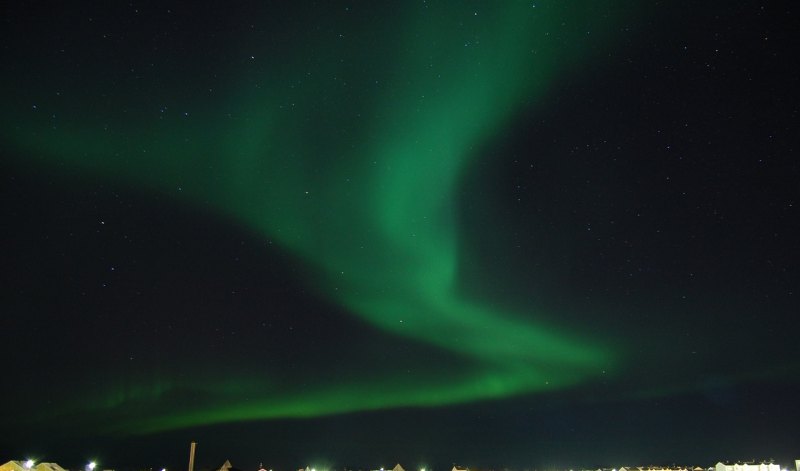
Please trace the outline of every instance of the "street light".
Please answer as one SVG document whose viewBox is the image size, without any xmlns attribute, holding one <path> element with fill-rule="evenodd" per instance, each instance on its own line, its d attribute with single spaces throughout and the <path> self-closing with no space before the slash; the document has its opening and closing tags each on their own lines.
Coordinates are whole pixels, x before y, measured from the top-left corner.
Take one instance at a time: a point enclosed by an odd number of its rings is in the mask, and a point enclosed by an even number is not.
<svg viewBox="0 0 800 471">
<path fill-rule="evenodd" d="M 91 471 L 93 471 L 96 467 L 96 462 L 92 461 L 90 463 L 89 461 L 87 468 Z"/>
<path fill-rule="evenodd" d="M 24 465 L 26 469 L 30 469 L 34 466 L 34 462 L 32 459 L 28 459 L 24 464 Z"/>
</svg>

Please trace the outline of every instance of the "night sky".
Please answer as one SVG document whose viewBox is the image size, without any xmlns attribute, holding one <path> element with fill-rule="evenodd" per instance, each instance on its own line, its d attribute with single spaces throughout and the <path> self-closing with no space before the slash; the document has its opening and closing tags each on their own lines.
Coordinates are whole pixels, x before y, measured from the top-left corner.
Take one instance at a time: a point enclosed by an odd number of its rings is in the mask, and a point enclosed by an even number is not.
<svg viewBox="0 0 800 471">
<path fill-rule="evenodd" d="M 184 468 L 190 440 L 198 440 L 198 467 L 216 467 L 226 459 L 248 471 L 260 464 L 284 471 L 308 465 L 362 468 L 405 466 L 560 467 L 672 464 L 709 466 L 719 460 L 775 459 L 785 465 L 800 455 L 800 321 L 800 211 L 798 20 L 793 6 L 779 2 L 611 1 L 414 1 L 167 2 L 12 2 L 0 8 L 0 156 L 3 225 L 1 330 L 3 335 L 0 460 L 35 458 L 76 468 L 93 458 L 104 468 Z"/>
</svg>

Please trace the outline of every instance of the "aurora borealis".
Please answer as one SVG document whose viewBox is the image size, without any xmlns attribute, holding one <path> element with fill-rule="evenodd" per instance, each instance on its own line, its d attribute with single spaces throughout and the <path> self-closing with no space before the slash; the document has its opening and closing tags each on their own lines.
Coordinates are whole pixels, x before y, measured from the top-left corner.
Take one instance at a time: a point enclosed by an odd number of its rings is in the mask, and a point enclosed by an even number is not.
<svg viewBox="0 0 800 471">
<path fill-rule="evenodd" d="M 553 404 L 571 404 L 588 416 L 613 404 L 681 401 L 698 394 L 724 404 L 763 380 L 797 389 L 798 357 L 787 326 L 796 307 L 796 189 L 792 179 L 789 97 L 765 108 L 788 71 L 777 58 L 784 50 L 760 51 L 762 30 L 781 31 L 768 14 L 745 28 L 738 10 L 721 17 L 710 7 L 698 8 L 697 17 L 723 22 L 711 37 L 682 16 L 681 7 L 609 0 L 593 2 L 465 2 L 244 4 L 145 4 L 60 6 L 37 2 L 8 7 L 4 56 L 2 129 L 7 213 L 17 231 L 10 236 L 5 329 L 15 339 L 35 331 L 37 348 L 7 360 L 7 371 L 60 385 L 59 390 L 8 391 L 3 403 L 16 405 L 10 421 L 28 437 L 43 424 L 62 421 L 54 436 L 151 440 L 287 424 L 291 437 L 307 437 L 297 423 L 379 423 L 382 417 L 402 417 L 450 433 L 463 416 L 498 407 L 475 421 L 489 424 L 520 409 L 538 415 Z M 521 460 L 520 446 L 509 440 L 509 461 Z M 747 57 L 769 73 L 740 70 Z M 763 346 L 751 352 L 727 347 L 748 342 Z M 285 452 L 283 460 L 310 458 Z"/>
</svg>

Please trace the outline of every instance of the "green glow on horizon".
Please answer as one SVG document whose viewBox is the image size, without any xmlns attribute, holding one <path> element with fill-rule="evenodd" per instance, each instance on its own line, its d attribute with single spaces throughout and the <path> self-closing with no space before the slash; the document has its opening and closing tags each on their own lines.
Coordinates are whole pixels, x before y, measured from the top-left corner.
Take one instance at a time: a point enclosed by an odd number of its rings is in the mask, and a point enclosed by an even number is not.
<svg viewBox="0 0 800 471">
<path fill-rule="evenodd" d="M 224 378 L 210 393 L 215 400 L 205 408 L 185 407 L 148 415 L 119 426 L 140 433 L 213 423 L 281 417 L 302 417 L 394 407 L 451 404 L 568 387 L 615 367 L 615 350 L 557 329 L 557 313 L 525 313 L 525 317 L 468 301 L 457 287 L 459 256 L 458 223 L 455 214 L 460 178 L 480 148 L 520 112 L 541 98 L 561 75 L 589 57 L 593 41 L 608 41 L 603 36 L 617 20 L 600 14 L 612 10 L 611 3 L 595 2 L 580 11 L 557 2 L 539 5 L 502 3 L 485 5 L 475 14 L 432 9 L 406 15 L 402 38 L 383 37 L 397 47 L 383 46 L 386 59 L 347 67 L 324 55 L 314 75 L 293 64 L 296 74 L 273 73 L 269 66 L 242 66 L 240 83 L 230 83 L 225 100 L 191 115 L 141 121 L 112 115 L 109 130 L 101 130 L 103 118 L 89 115 L 53 130 L 27 122 L 3 137 L 20 150 L 110 178 L 125 179 L 192 204 L 210 206 L 276 241 L 313 270 L 309 285 L 370 324 L 398 336 L 413 339 L 459 355 L 469 367 L 469 374 L 427 374 L 423 384 L 397 379 L 391 370 L 356 381 L 315 383 L 313 390 L 294 384 L 273 386 L 267 378 Z M 184 382 L 101 391 L 107 400 L 83 405 L 94 410 L 122 408 L 131 402 L 153 404 L 177 388 L 202 390 L 213 387 Z M 322 38 L 294 52 L 297 58 L 312 55 L 328 39 Z M 362 45 L 341 51 L 355 63 Z M 302 89 L 289 92 L 288 82 L 303 80 Z M 255 398 L 245 402 L 237 398 L 244 392 Z M 374 67 L 376 79 L 362 77 Z M 363 98 L 351 105 L 353 94 Z M 259 81 L 258 89 L 246 84 Z"/>
</svg>

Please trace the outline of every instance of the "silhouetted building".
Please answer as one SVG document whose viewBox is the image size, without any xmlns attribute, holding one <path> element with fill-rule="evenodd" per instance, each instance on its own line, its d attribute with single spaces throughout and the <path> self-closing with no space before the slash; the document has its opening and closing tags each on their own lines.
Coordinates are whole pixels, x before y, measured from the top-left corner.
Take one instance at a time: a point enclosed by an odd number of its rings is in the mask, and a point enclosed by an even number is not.
<svg viewBox="0 0 800 471">
<path fill-rule="evenodd" d="M 715 467 L 715 471 L 782 471 L 779 465 L 772 463 L 741 463 L 727 464 L 720 462 L 718 462 Z"/>
</svg>

